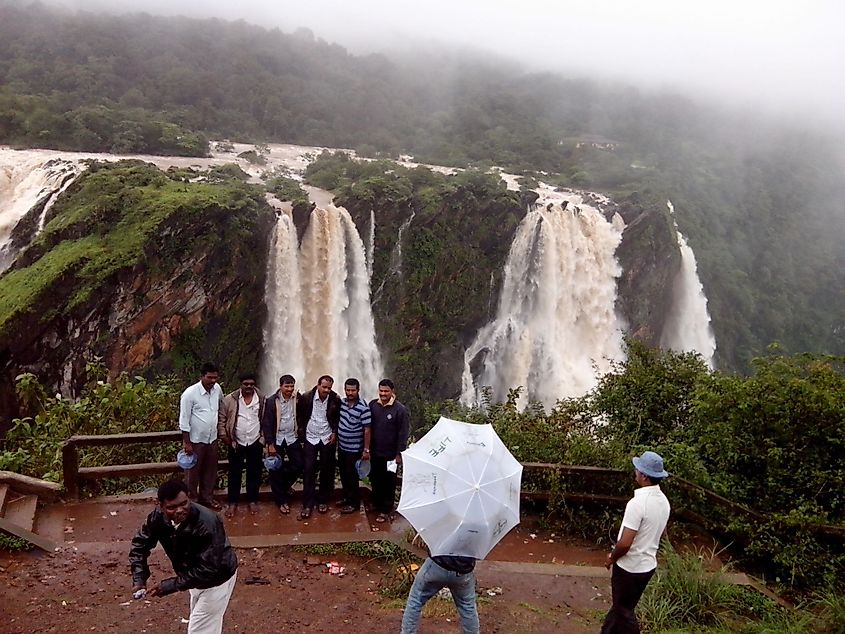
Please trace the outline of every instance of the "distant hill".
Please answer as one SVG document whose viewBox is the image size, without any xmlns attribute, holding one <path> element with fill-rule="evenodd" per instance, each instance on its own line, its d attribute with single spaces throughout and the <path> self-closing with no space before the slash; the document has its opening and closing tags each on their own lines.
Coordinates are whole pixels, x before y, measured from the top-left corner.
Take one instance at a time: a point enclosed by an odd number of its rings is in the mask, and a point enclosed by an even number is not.
<svg viewBox="0 0 845 634">
<path fill-rule="evenodd" d="M 450 165 L 497 164 L 532 175 L 544 170 L 554 184 L 595 189 L 619 197 L 639 192 L 651 199 L 672 199 L 679 223 L 696 252 L 718 342 L 718 363 L 724 368 L 745 369 L 749 358 L 776 340 L 788 350 L 845 353 L 845 213 L 845 169 L 833 144 L 796 128 L 788 129 L 759 120 L 753 113 L 720 112 L 674 96 L 645 94 L 629 87 L 568 79 L 550 74 L 527 74 L 499 60 L 469 59 L 446 52 L 397 61 L 379 55 L 353 56 L 341 47 L 315 38 L 306 29 L 290 34 L 237 22 L 155 17 L 143 14 L 119 17 L 62 12 L 37 5 L 26 8 L 0 4 L 0 143 L 56 148 L 200 155 L 206 152 L 208 137 L 352 147 L 365 155 L 409 153 L 424 161 Z"/>
</svg>

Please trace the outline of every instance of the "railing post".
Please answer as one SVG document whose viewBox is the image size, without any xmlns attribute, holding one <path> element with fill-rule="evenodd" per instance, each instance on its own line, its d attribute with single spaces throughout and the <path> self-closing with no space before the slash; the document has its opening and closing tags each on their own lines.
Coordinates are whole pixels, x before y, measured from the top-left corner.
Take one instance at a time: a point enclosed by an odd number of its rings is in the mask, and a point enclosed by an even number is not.
<svg viewBox="0 0 845 634">
<path fill-rule="evenodd" d="M 78 450 L 75 442 L 72 438 L 65 441 L 62 445 L 62 453 L 63 475 L 64 485 L 69 497 L 75 500 L 80 500 L 80 490 L 78 474 L 79 464 Z"/>
</svg>

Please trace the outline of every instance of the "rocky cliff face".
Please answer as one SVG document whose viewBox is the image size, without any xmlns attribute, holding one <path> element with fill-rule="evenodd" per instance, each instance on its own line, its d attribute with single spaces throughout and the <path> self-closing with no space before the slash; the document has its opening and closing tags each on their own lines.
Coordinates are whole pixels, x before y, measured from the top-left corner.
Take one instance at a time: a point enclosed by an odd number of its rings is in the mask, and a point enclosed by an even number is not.
<svg viewBox="0 0 845 634">
<path fill-rule="evenodd" d="M 618 283 L 617 308 L 624 317 L 628 325 L 628 333 L 654 347 L 659 346 L 661 334 L 672 304 L 672 284 L 681 265 L 681 258 L 671 217 L 663 206 L 636 193 L 619 204 L 618 211 L 625 221 L 626 228 L 616 254 L 623 271 Z"/>
<path fill-rule="evenodd" d="M 47 227 L 0 282 L 0 396 L 0 416 L 5 427 L 17 413 L 13 391 L 14 377 L 23 372 L 34 372 L 51 389 L 73 398 L 86 381 L 85 364 L 99 357 L 113 376 L 121 372 L 177 372 L 193 378 L 203 360 L 217 361 L 230 382 L 240 371 L 257 369 L 261 348 L 261 329 L 265 316 L 263 297 L 267 243 L 274 215 L 259 191 L 236 181 L 214 184 L 188 182 L 178 175 L 166 176 L 151 166 L 118 164 L 96 168 L 79 179 L 56 206 Z M 89 216 L 92 212 L 101 217 L 97 223 Z"/>
<path fill-rule="evenodd" d="M 74 398 L 86 380 L 85 364 L 99 358 L 113 374 L 174 372 L 192 381 L 202 360 L 217 361 L 230 385 L 239 371 L 257 370 L 262 352 L 262 328 L 266 317 L 265 290 L 266 260 L 274 215 L 261 192 L 235 178 L 196 183 L 199 174 L 178 171 L 165 174 L 150 165 L 128 162 L 93 166 L 51 207 L 45 228 L 20 255 L 13 268 L 0 278 L 0 433 L 18 413 L 13 380 L 21 372 L 33 372 L 53 391 Z M 400 169 L 390 173 L 368 174 L 337 191 L 339 203 L 349 209 L 367 246 L 373 221 L 372 301 L 378 339 L 388 373 L 401 387 L 402 399 L 414 402 L 459 396 L 466 347 L 495 312 L 505 264 L 516 228 L 525 213 L 527 192 L 508 191 L 496 177 L 471 172 L 448 178 L 425 171 Z M 671 221 L 664 206 L 634 194 L 615 207 L 628 225 L 616 253 L 624 271 L 618 285 L 617 307 L 633 335 L 656 346 L 671 300 L 671 283 L 681 262 Z M 293 214 L 301 231 L 312 206 L 302 204 Z"/>
</svg>

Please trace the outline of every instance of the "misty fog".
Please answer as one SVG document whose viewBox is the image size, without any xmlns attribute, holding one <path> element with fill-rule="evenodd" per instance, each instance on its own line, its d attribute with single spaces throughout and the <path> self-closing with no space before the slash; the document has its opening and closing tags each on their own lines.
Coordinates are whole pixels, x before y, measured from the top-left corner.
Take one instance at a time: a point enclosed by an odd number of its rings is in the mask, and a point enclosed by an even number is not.
<svg viewBox="0 0 845 634">
<path fill-rule="evenodd" d="M 529 70 L 555 70 L 570 75 L 619 80 L 647 88 L 670 90 L 781 115 L 812 116 L 816 124 L 840 126 L 845 105 L 845 41 L 838 32 L 845 21 L 845 4 L 831 0 L 754 0 L 693 3 L 668 0 L 570 0 L 562 2 L 528 0 L 518 3 L 495 0 L 431 0 L 425 3 L 395 2 L 384 0 L 317 0 L 305 2 L 257 0 L 188 2 L 184 0 L 58 0 L 52 4 L 88 10 L 106 10 L 118 13 L 145 11 L 155 14 L 239 19 L 290 33 L 300 27 L 310 28 L 316 36 L 342 45 L 355 53 L 379 52 L 435 45 L 464 46 L 518 60 Z"/>
</svg>

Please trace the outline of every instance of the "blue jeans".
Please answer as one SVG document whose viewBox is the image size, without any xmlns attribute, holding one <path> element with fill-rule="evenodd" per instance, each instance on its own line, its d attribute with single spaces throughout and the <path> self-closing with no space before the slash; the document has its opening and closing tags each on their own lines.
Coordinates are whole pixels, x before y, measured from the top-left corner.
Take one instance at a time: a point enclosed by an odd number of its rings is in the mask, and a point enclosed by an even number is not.
<svg viewBox="0 0 845 634">
<path fill-rule="evenodd" d="M 480 629 L 476 603 L 476 582 L 474 573 L 460 574 L 444 569 L 429 558 L 427 558 L 418 572 L 408 597 L 401 625 L 401 634 L 416 634 L 423 606 L 443 587 L 449 587 L 460 618 L 463 634 L 478 634 Z"/>
</svg>

